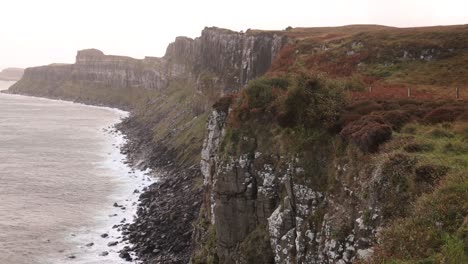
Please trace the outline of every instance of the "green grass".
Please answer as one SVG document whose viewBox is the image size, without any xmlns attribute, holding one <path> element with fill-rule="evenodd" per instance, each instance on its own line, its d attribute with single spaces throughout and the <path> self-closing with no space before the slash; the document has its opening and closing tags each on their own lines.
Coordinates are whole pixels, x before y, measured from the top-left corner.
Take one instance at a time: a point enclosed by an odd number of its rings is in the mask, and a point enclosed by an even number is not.
<svg viewBox="0 0 468 264">
<path fill-rule="evenodd" d="M 413 137 L 415 143 L 425 146 L 432 146 L 424 151 L 413 153 L 421 163 L 434 164 L 434 165 L 447 166 L 456 172 L 467 171 L 468 169 L 468 139 L 466 141 L 468 130 L 456 131 L 452 128 L 453 124 L 443 124 L 428 126 L 430 125 L 411 124 L 401 130 L 404 132 L 394 134 L 395 138 L 409 136 Z M 405 133 L 405 131 L 409 131 L 412 133 Z"/>
<path fill-rule="evenodd" d="M 398 218 L 382 230 L 381 237 L 380 252 L 373 259 L 378 263 L 466 263 L 468 254 L 468 230 L 466 218 L 468 214 L 468 147 L 466 123 L 458 122 L 449 124 L 429 125 L 411 123 L 405 126 L 400 133 L 396 133 L 394 142 L 408 142 L 398 146 L 392 151 L 403 152 L 407 144 L 416 144 L 432 147 L 406 153 L 417 161 L 415 165 L 417 174 L 417 167 L 426 166 L 426 168 L 448 168 L 441 174 L 436 175 L 434 182 L 422 183 L 417 181 L 417 177 L 406 174 L 406 181 L 410 182 L 414 189 L 411 193 L 413 202 L 405 217 Z"/>
</svg>

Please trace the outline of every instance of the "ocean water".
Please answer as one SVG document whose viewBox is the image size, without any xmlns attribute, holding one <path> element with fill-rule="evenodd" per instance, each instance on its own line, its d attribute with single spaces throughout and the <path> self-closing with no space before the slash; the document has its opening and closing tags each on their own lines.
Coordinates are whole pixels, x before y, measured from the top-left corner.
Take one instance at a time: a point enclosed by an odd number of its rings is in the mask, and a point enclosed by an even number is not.
<svg viewBox="0 0 468 264">
<path fill-rule="evenodd" d="M 134 189 L 140 189 L 152 183 L 148 172 L 133 171 L 124 164 L 124 157 L 120 154 L 119 147 L 125 141 L 121 134 L 109 133 L 110 128 L 128 113 L 114 109 L 81 105 L 67 102 L 15 95 L 0 94 L 0 264 L 97 263 L 126 263 L 118 258 L 118 252 L 125 244 L 109 247 L 107 243 L 119 240 L 119 233 L 111 227 L 122 222 L 126 223 L 132 220 L 138 195 L 133 193 Z M 11 82 L 0 82 L 0 89 L 7 89 Z M 113 206 L 114 202 L 123 205 L 125 209 Z M 110 234 L 106 239 L 100 236 L 104 233 Z M 104 251 L 110 253 L 105 256 L 99 256 Z M 92 242 L 93 246 L 85 246 Z"/>
</svg>

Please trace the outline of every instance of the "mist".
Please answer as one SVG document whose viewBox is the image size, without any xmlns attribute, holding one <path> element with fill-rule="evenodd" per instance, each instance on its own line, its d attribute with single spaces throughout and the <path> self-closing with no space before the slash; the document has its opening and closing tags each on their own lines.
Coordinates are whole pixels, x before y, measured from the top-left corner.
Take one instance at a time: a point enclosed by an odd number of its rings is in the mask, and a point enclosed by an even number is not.
<svg viewBox="0 0 468 264">
<path fill-rule="evenodd" d="M 468 2 L 463 0 L 429 1 L 420 0 L 406 1 L 360 0 L 354 1 L 340 0 L 318 1 L 252 1 L 242 0 L 229 2 L 209 0 L 191 1 L 107 0 L 93 1 L 89 0 L 73 1 L 47 0 L 41 1 L 23 0 L 2 1 L 0 20 L 0 69 L 7 67 L 26 67 L 50 64 L 56 62 L 73 63 L 77 50 L 88 48 L 98 48 L 109 54 L 125 55 L 140 58 L 147 56 L 163 56 L 167 45 L 177 36 L 197 37 L 205 26 L 216 26 L 241 31 L 249 28 L 266 29 L 283 29 L 288 26 L 297 27 L 309 27 L 336 26 L 352 24 L 379 24 L 400 27 L 464 24 L 468 23 Z"/>
</svg>

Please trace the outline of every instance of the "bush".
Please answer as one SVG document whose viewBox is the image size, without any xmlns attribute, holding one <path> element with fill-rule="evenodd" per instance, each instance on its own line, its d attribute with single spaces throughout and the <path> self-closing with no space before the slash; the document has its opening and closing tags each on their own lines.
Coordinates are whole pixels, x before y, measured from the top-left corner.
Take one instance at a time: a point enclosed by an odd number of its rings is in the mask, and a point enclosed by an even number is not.
<svg viewBox="0 0 468 264">
<path fill-rule="evenodd" d="M 343 87 L 337 82 L 328 80 L 320 76 L 312 76 L 305 74 L 301 74 L 287 77 L 280 77 L 270 78 L 264 77 L 250 82 L 247 88 L 243 91 L 238 104 L 233 110 L 233 116 L 240 120 L 245 121 L 252 119 L 259 121 L 276 121 L 280 126 L 289 128 L 300 127 L 308 128 L 319 127 L 330 127 L 335 123 L 346 104 L 346 98 L 343 92 Z"/>
<path fill-rule="evenodd" d="M 452 122 L 458 117 L 456 116 L 460 115 L 463 111 L 464 110 L 458 107 L 440 107 L 436 109 L 432 111 L 431 111 L 424 116 L 424 121 L 432 124 L 444 122 Z"/>
<path fill-rule="evenodd" d="M 273 252 L 270 245 L 270 240 L 267 227 L 259 224 L 254 231 L 249 234 L 245 240 L 240 243 L 239 249 L 246 263 L 252 263 L 250 264 L 259 263 L 274 263 L 274 257 Z"/>
<path fill-rule="evenodd" d="M 416 177 L 416 181 L 430 183 L 428 184 L 433 184 L 445 175 L 446 175 L 449 169 L 449 168 L 444 166 L 430 165 L 420 165 L 422 166 L 418 166 L 415 170 Z"/>
<path fill-rule="evenodd" d="M 380 104 L 374 101 L 362 101 L 351 105 L 348 107 L 347 108 L 348 111 L 358 113 L 362 115 L 367 114 L 369 114 L 373 112 L 380 111 L 384 110 L 383 106 Z"/>
<path fill-rule="evenodd" d="M 389 111 L 382 113 L 383 118 L 387 123 L 391 125 L 393 129 L 397 131 L 401 129 L 405 123 L 406 125 L 406 123 L 411 120 L 410 115 L 405 112 L 397 110 L 391 110 L 393 111 Z"/>
<path fill-rule="evenodd" d="M 408 144 L 404 146 L 404 150 L 409 153 L 426 152 L 432 151 L 434 149 L 433 145 L 429 144 L 411 143 Z"/>
<path fill-rule="evenodd" d="M 396 153 L 388 157 L 382 165 L 382 181 L 377 192 L 380 200 L 382 201 L 382 217 L 385 219 L 389 219 L 404 216 L 410 206 L 408 202 L 413 194 L 412 190 L 413 186 L 413 177 L 414 167 L 417 161 L 414 157 L 403 153 Z"/>
<path fill-rule="evenodd" d="M 234 95 L 228 95 L 219 99 L 218 101 L 214 103 L 213 108 L 217 110 L 218 111 L 227 113 L 235 97 Z"/>
<path fill-rule="evenodd" d="M 274 97 L 272 91 L 273 87 L 267 78 L 260 78 L 262 79 L 257 79 L 250 82 L 246 90 L 245 91 L 247 95 L 249 109 L 263 108 L 268 105 L 273 101 Z"/>
<path fill-rule="evenodd" d="M 392 135 L 392 130 L 390 126 L 380 117 L 376 116 L 365 116 L 360 119 L 356 121 L 350 123 L 342 130 L 340 134 L 343 140 L 347 142 L 349 141 L 353 143 L 359 147 L 363 152 L 376 152 L 381 144 L 391 139 Z"/>
<path fill-rule="evenodd" d="M 276 106 L 278 110 L 277 119 L 280 125 L 287 127 L 304 126 L 302 127 L 310 128 L 318 126 L 330 128 L 336 123 L 346 103 L 346 99 L 343 91 L 343 87 L 338 83 L 330 81 L 321 76 L 300 75 L 296 77 L 294 82 L 289 88 L 285 97 L 278 101 Z"/>
</svg>

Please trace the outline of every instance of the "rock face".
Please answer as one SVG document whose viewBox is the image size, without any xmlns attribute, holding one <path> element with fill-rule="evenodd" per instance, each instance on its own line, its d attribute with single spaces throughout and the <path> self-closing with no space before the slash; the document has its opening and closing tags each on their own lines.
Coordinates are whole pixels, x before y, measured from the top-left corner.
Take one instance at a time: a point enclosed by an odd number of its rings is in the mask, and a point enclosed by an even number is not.
<svg viewBox="0 0 468 264">
<path fill-rule="evenodd" d="M 215 86 L 219 87 L 223 87 L 222 93 L 229 93 L 237 91 L 250 80 L 261 75 L 267 71 L 275 57 L 281 48 L 287 44 L 289 38 L 277 34 L 265 33 L 257 34 L 239 33 L 224 29 L 214 28 L 205 28 L 202 33 L 201 37 L 192 40 L 187 38 L 177 38 L 175 42 L 169 45 L 165 57 L 176 64 L 187 64 L 192 65 L 193 72 L 200 75 L 201 80 L 205 77 L 216 76 L 213 81 Z"/>
<path fill-rule="evenodd" d="M 357 150 L 344 156 L 336 155 L 330 142 L 325 142 L 311 151 L 289 155 L 285 153 L 260 153 L 261 145 L 256 138 L 242 137 L 240 145 L 248 145 L 248 151 L 235 154 L 220 150 L 222 142 L 229 145 L 229 139 L 225 137 L 224 124 L 228 113 L 214 109 L 209 120 L 207 135 L 203 146 L 201 166 L 204 179 L 205 218 L 209 220 L 216 230 L 216 250 L 220 263 L 349 263 L 359 258 L 363 258 L 372 253 L 378 228 L 382 225 L 382 217 L 379 191 L 384 183 L 379 162 L 369 166 L 358 165 L 368 163 Z"/>
<path fill-rule="evenodd" d="M 166 54 L 163 58 L 147 57 L 141 60 L 128 57 L 107 55 L 96 49 L 83 50 L 78 52 L 75 64 L 70 65 L 56 64 L 26 69 L 24 78 L 9 90 L 14 93 L 20 93 L 79 101 L 95 104 L 103 104 L 126 108 L 131 107 L 133 102 L 128 98 L 141 93 L 141 89 L 158 90 L 164 90 L 171 81 L 180 77 L 189 78 L 196 85 L 196 89 L 208 97 L 214 99 L 224 94 L 237 91 L 250 80 L 266 72 L 275 56 L 283 46 L 287 44 L 289 38 L 273 33 L 252 34 L 246 33 L 240 33 L 218 28 L 204 28 L 201 37 L 194 39 L 179 37 L 168 46 Z M 108 93 L 121 93 L 120 97 L 114 94 L 111 98 L 105 98 Z"/>
<path fill-rule="evenodd" d="M 5 81 L 16 81 L 20 80 L 23 75 L 24 71 L 24 69 L 18 68 L 5 68 L 7 69 L 3 69 L 0 73 L 0 80 Z"/>
<path fill-rule="evenodd" d="M 160 172 L 161 178 L 156 184 L 141 194 L 137 220 L 125 229 L 123 236 L 133 244 L 132 250 L 146 263 L 188 263 L 194 247 L 192 243 L 193 225 L 197 220 L 202 198 L 202 185 L 199 181 L 198 157 L 203 139 L 203 127 L 212 103 L 223 95 L 239 91 L 248 81 L 265 73 L 282 47 L 290 40 L 278 33 L 242 33 L 216 28 L 205 28 L 200 37 L 194 39 L 179 37 L 168 46 L 165 56 L 161 58 L 147 57 L 141 60 L 127 57 L 106 55 L 101 51 L 94 49 L 78 51 L 74 65 L 55 64 L 27 69 L 23 79 L 10 88 L 9 92 L 61 99 L 133 110 L 132 116 L 120 125 L 120 130 L 130 138 L 125 151 L 131 161 L 145 160 L 146 166 Z M 217 116 L 213 123 L 221 124 L 226 115 Z M 219 129 L 211 136 L 210 141 L 220 137 Z M 202 155 L 214 155 L 215 148 Z M 189 163 L 190 158 L 198 160 Z M 205 205 L 210 204 L 208 199 Z"/>
</svg>

